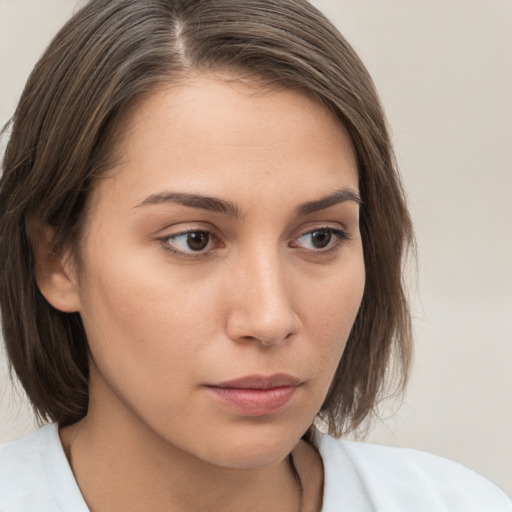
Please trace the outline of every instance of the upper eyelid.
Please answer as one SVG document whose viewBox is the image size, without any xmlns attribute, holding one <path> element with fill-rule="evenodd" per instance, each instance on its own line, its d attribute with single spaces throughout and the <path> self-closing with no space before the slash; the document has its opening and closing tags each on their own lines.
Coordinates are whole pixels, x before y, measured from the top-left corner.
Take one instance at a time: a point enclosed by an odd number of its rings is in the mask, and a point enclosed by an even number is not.
<svg viewBox="0 0 512 512">
<path fill-rule="evenodd" d="M 329 230 L 335 232 L 343 233 L 347 238 L 349 235 L 349 230 L 339 223 L 326 223 L 318 225 L 314 225 L 303 230 L 300 230 L 297 235 L 293 235 L 292 239 L 296 239 L 307 234 L 317 231 L 322 230 Z"/>
<path fill-rule="evenodd" d="M 189 233 L 198 232 L 205 232 L 217 237 L 220 238 L 218 229 L 211 225 L 206 226 L 204 227 L 200 225 L 194 226 L 186 226 L 174 232 L 169 232 L 173 226 L 171 225 L 159 230 L 158 234 L 158 238 L 163 238 L 161 239 L 176 237 Z M 332 230 L 342 232 L 348 235 L 349 231 L 344 225 L 339 222 L 326 222 L 322 223 L 313 223 L 309 227 L 297 228 L 291 234 L 282 238 L 295 239 L 317 230 Z M 187 223 L 182 223 L 186 225 Z"/>
<path fill-rule="evenodd" d="M 327 223 L 296 230 L 291 236 L 285 238 L 295 239 L 315 231 L 318 230 L 330 230 L 342 232 L 348 235 L 348 230 L 343 226 L 338 223 Z M 163 234 L 158 238 L 168 238 L 177 237 L 189 233 L 200 232 L 204 232 L 218 237 L 217 230 L 211 227 L 189 227 L 183 228 L 178 231 L 170 233 L 164 233 L 172 227 L 169 226 L 158 231 Z"/>
<path fill-rule="evenodd" d="M 157 234 L 163 233 L 164 234 L 172 230 L 177 228 L 179 230 L 171 233 L 167 236 L 171 236 L 178 235 L 184 233 L 200 231 L 213 232 L 217 229 L 210 222 L 202 221 L 191 221 L 187 222 L 182 222 L 170 224 L 158 229 Z"/>
<path fill-rule="evenodd" d="M 347 231 L 345 228 L 338 225 L 328 224 L 324 224 L 326 225 L 322 225 L 311 227 L 302 232 L 302 234 L 308 234 L 315 231 L 327 230 L 344 232 Z"/>
<path fill-rule="evenodd" d="M 209 229 L 187 229 L 179 231 L 178 231 L 174 233 L 169 233 L 165 235 L 164 235 L 160 238 L 172 238 L 181 236 L 192 233 L 207 233 L 213 235 L 215 235 L 214 231 L 213 231 Z"/>
</svg>

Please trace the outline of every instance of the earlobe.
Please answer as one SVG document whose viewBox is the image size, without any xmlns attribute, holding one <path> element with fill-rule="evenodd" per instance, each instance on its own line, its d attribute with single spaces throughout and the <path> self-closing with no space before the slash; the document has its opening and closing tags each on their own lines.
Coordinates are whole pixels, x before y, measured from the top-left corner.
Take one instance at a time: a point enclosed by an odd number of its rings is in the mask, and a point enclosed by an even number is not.
<svg viewBox="0 0 512 512">
<path fill-rule="evenodd" d="M 42 294 L 53 307 L 63 312 L 71 313 L 80 311 L 81 307 L 78 281 L 73 261 L 68 251 L 63 251 L 54 246 L 54 230 L 46 225 L 32 225 L 30 229 L 30 237 L 33 246 L 35 262 L 35 276 L 37 284 Z"/>
</svg>

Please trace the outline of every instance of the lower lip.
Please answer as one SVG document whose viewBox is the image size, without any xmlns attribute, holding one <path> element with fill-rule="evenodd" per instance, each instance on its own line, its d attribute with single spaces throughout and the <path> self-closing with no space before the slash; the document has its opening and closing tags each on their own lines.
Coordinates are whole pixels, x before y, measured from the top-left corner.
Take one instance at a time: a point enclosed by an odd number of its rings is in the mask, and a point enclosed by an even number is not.
<svg viewBox="0 0 512 512">
<path fill-rule="evenodd" d="M 208 387 L 208 391 L 223 403 L 239 413 L 248 416 L 262 416 L 276 413 L 282 410 L 291 400 L 297 388 L 296 386 L 287 386 L 267 389 L 226 388 L 212 387 Z"/>
</svg>

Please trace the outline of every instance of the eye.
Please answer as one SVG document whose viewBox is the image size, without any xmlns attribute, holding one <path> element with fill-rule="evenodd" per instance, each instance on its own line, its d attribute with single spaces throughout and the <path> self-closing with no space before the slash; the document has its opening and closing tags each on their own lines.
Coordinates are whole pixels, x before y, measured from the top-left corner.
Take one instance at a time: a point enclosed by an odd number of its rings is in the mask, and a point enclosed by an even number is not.
<svg viewBox="0 0 512 512">
<path fill-rule="evenodd" d="M 342 230 L 333 228 L 325 227 L 327 228 L 320 228 L 309 231 L 293 241 L 293 246 L 317 252 L 325 252 L 336 249 L 340 246 L 342 241 L 348 239 L 348 235 Z"/>
<path fill-rule="evenodd" d="M 191 255 L 204 253 L 208 249 L 212 242 L 213 234 L 207 231 L 198 230 L 194 231 L 189 231 L 166 237 L 162 240 L 165 242 L 165 248 L 170 251 L 178 254 Z"/>
</svg>

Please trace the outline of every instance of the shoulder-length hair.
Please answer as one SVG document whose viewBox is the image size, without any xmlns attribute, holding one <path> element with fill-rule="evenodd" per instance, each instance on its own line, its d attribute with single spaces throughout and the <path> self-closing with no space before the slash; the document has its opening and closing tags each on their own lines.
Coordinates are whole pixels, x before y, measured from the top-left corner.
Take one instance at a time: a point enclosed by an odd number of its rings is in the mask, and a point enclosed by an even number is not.
<svg viewBox="0 0 512 512">
<path fill-rule="evenodd" d="M 402 279 L 403 256 L 414 237 L 381 105 L 368 71 L 337 29 L 319 11 L 303 0 L 92 0 L 76 13 L 55 37 L 31 73 L 10 125 L 10 138 L 4 155 L 0 185 L 0 296 L 4 338 L 11 367 L 23 386 L 40 421 L 56 421 L 62 426 L 77 422 L 88 413 L 88 343 L 79 313 L 64 313 L 49 306 L 36 285 L 34 255 L 30 227 L 34 219 L 53 228 L 55 247 L 79 249 L 80 235 L 86 219 L 88 194 L 93 184 L 111 165 L 115 134 L 122 115 L 137 96 L 155 91 L 160 85 L 185 79 L 191 73 L 226 72 L 261 85 L 303 91 L 331 110 L 349 134 L 357 156 L 362 203 L 360 221 L 366 271 L 366 282 L 362 303 L 335 376 L 319 415 L 328 424 L 329 432 L 337 436 L 359 427 L 375 408 L 391 379 L 395 391 L 404 389 L 411 356 L 411 324 Z"/>
</svg>

